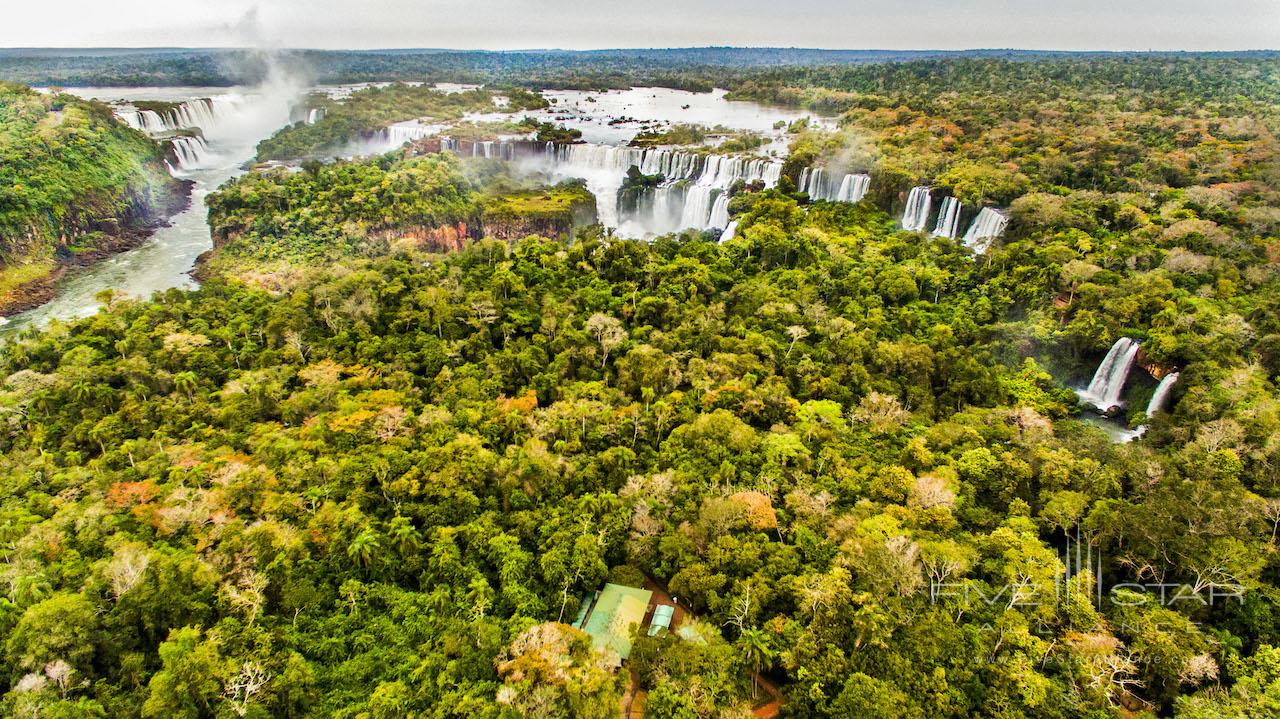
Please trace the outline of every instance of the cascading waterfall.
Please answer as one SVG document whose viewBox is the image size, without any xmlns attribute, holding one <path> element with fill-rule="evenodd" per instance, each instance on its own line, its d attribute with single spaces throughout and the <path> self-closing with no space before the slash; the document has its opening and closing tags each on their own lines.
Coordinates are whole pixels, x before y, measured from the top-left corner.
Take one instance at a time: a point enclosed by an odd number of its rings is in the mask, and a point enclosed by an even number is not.
<svg viewBox="0 0 1280 719">
<path fill-rule="evenodd" d="M 713 209 L 716 192 L 714 188 L 705 185 L 693 184 L 686 189 L 680 222 L 680 228 L 696 228 L 700 229 L 709 224 L 709 219 Z"/>
<path fill-rule="evenodd" d="M 982 209 L 969 226 L 962 243 L 977 254 L 985 253 L 995 239 L 1002 235 L 1009 222 L 1008 217 L 999 211 L 989 207 Z"/>
<path fill-rule="evenodd" d="M 471 156 L 489 159 L 514 160 L 516 153 L 516 143 L 511 141 L 492 141 L 486 140 L 473 142 L 471 146 Z M 455 153 L 460 151 L 460 145 L 454 148 Z"/>
<path fill-rule="evenodd" d="M 1159 383 L 1148 404 L 1146 415 L 1150 417 L 1164 410 L 1173 387 L 1180 377 L 1180 373 L 1174 372 L 1163 377 Z"/>
<path fill-rule="evenodd" d="M 839 202 L 856 203 L 862 200 L 866 195 L 870 186 L 870 176 L 865 174 L 846 174 L 834 199 Z"/>
<path fill-rule="evenodd" d="M 711 211 L 708 226 L 715 228 L 727 228 L 730 221 L 728 208 L 729 202 L 729 193 L 726 191 L 721 191 L 716 198 Z"/>
<path fill-rule="evenodd" d="M 709 156 L 705 156 L 671 149 L 650 149 L 589 143 L 567 144 L 548 143 L 547 156 L 557 167 L 562 166 L 566 169 L 589 173 L 605 171 L 623 176 L 630 167 L 635 166 L 645 175 L 661 174 L 669 181 L 687 180 L 700 177 Z"/>
<path fill-rule="evenodd" d="M 705 155 L 663 148 L 639 148 L 580 143 L 563 145 L 547 144 L 546 153 L 555 173 L 567 177 L 583 177 L 597 199 L 602 224 L 618 227 L 624 219 L 638 223 L 640 231 L 652 233 L 672 232 L 687 228 L 700 229 L 722 228 L 728 226 L 728 191 L 737 181 L 760 182 L 767 186 L 775 186 L 781 177 L 782 163 L 773 160 L 715 155 Z M 618 194 L 627 171 L 634 166 L 646 175 L 663 175 L 663 184 L 646 193 L 639 210 L 625 218 L 619 217 Z"/>
<path fill-rule="evenodd" d="M 798 190 L 809 195 L 810 199 L 820 199 L 819 194 L 820 190 L 823 186 L 823 179 L 824 171 L 820 168 L 811 168 L 807 167 L 802 170 L 797 183 Z"/>
<path fill-rule="evenodd" d="M 730 241 L 736 237 L 737 230 L 739 225 L 738 220 L 731 220 L 725 228 L 719 239 L 720 244 Z"/>
<path fill-rule="evenodd" d="M 131 127 L 149 134 L 153 135 L 171 131 L 177 128 L 168 128 L 159 114 L 149 110 L 121 112 L 118 117 Z"/>
<path fill-rule="evenodd" d="M 1144 415 L 1148 420 L 1157 413 L 1163 411 L 1173 386 L 1178 381 L 1180 374 L 1175 372 L 1167 375 L 1161 379 L 1149 402 Z M 1128 442 L 1144 435 L 1148 428 L 1146 422 L 1133 430 L 1121 430 L 1117 435 L 1122 442 Z"/>
<path fill-rule="evenodd" d="M 171 167 L 172 170 L 186 171 L 200 168 L 207 159 L 209 152 L 209 148 L 203 137 L 198 135 L 181 135 L 168 139 L 172 152 L 174 162 Z"/>
<path fill-rule="evenodd" d="M 406 143 L 433 136 L 437 134 L 443 129 L 443 125 L 422 125 L 413 120 L 409 122 L 399 123 L 388 126 L 383 132 L 383 136 L 387 144 L 393 147 L 398 147 Z"/>
<path fill-rule="evenodd" d="M 903 230 L 914 231 L 924 230 L 931 210 L 931 201 L 930 188 L 926 186 L 917 186 L 910 191 L 902 219 Z"/>
<path fill-rule="evenodd" d="M 674 231 L 687 228 L 700 229 L 725 228 L 730 220 L 728 210 L 728 190 L 739 180 L 747 182 L 761 182 L 766 186 L 775 186 L 781 176 L 781 163 L 767 160 L 749 159 L 713 155 L 705 157 L 701 174 L 681 187 L 675 184 L 655 189 L 655 206 L 661 203 L 672 204 L 673 193 L 683 192 L 683 202 L 678 225 L 673 226 L 658 222 L 649 229 L 655 232 Z M 655 212 L 655 220 L 664 216 Z M 668 196 L 659 200 L 662 195 Z"/>
<path fill-rule="evenodd" d="M 798 184 L 798 189 L 808 194 L 811 200 L 846 202 L 855 203 L 862 200 L 868 192 L 870 184 L 870 175 L 858 173 L 844 174 L 838 183 L 832 183 L 822 168 L 804 168 L 801 173 Z"/>
<path fill-rule="evenodd" d="M 936 237 L 946 237 L 954 240 L 958 234 L 958 228 L 962 207 L 962 203 L 954 197 L 948 196 L 943 199 L 935 227 L 932 235 Z"/>
<path fill-rule="evenodd" d="M 1130 371 L 1136 359 L 1140 346 L 1138 342 L 1130 338 L 1120 338 L 1113 345 L 1096 371 L 1087 389 L 1080 393 L 1082 399 L 1102 411 L 1106 412 L 1119 405 L 1121 396 Z"/>
<path fill-rule="evenodd" d="M 324 108 L 311 108 L 308 112 L 306 122 L 308 125 L 315 124 L 325 117 L 326 112 Z"/>
<path fill-rule="evenodd" d="M 238 103 L 230 98 L 198 98 L 185 101 L 164 112 L 146 109 L 128 108 L 117 110 L 117 116 L 129 126 L 152 135 L 156 135 L 197 128 L 207 129 L 237 110 Z"/>
</svg>

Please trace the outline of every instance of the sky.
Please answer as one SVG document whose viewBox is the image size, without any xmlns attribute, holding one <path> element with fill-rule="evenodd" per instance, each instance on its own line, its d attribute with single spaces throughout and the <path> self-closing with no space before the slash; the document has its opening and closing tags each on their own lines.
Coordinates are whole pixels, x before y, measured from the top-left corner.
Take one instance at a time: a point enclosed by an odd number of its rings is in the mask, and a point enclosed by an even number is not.
<svg viewBox="0 0 1280 719">
<path fill-rule="evenodd" d="M 1199 50 L 1280 49 L 1280 0 L 733 0 L 287 0 L 5 0 L 0 23 L 0 47 L 146 47 L 151 46 L 304 48 L 443 48 L 476 49 L 686 47 L 715 45 L 873 49 L 953 49 L 998 48 L 1078 50 Z"/>
</svg>

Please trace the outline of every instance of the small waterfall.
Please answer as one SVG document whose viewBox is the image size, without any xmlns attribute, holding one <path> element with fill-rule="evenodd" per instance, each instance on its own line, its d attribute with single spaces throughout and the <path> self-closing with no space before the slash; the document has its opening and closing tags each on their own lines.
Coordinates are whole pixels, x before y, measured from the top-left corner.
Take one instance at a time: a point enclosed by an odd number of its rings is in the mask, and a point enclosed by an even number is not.
<svg viewBox="0 0 1280 719">
<path fill-rule="evenodd" d="M 195 135 L 193 136 L 176 136 L 168 140 L 174 162 L 170 164 L 172 169 L 182 171 L 197 169 L 207 160 L 209 149 L 203 137 Z"/>
<path fill-rule="evenodd" d="M 936 237 L 946 237 L 954 240 L 958 234 L 958 228 L 962 207 L 962 203 L 953 197 L 949 196 L 943 199 L 935 227 L 932 235 Z"/>
<path fill-rule="evenodd" d="M 309 125 L 315 124 L 325 117 L 325 108 L 311 108 L 308 112 L 306 122 Z"/>
<path fill-rule="evenodd" d="M 167 127 L 159 114 L 149 110 L 140 110 L 121 113 L 118 117 L 131 127 L 151 135 L 161 134 L 173 130 Z"/>
<path fill-rule="evenodd" d="M 857 203 L 865 197 L 870 187 L 870 176 L 865 174 L 846 174 L 843 180 L 835 198 L 837 202 Z"/>
<path fill-rule="evenodd" d="M 443 129 L 443 125 L 423 125 L 415 121 L 391 124 L 383 132 L 383 136 L 387 144 L 393 147 L 398 147 L 410 142 L 436 135 Z"/>
<path fill-rule="evenodd" d="M 494 157 L 495 141 L 480 141 L 472 144 L 472 157 L 481 157 L 489 159 Z"/>
<path fill-rule="evenodd" d="M 1173 386 L 1178 381 L 1180 374 L 1175 372 L 1167 375 L 1161 379 L 1148 404 L 1145 415 L 1148 420 L 1157 413 L 1163 411 Z M 1119 434 L 1121 442 L 1128 442 L 1144 435 L 1148 428 L 1145 423 L 1135 429 L 1123 431 Z"/>
<path fill-rule="evenodd" d="M 1164 411 L 1173 386 L 1179 379 L 1180 373 L 1175 372 L 1169 374 L 1162 378 L 1158 385 L 1149 402 L 1146 413 L 1149 418 L 1159 412 Z"/>
<path fill-rule="evenodd" d="M 727 228 L 730 221 L 728 208 L 729 202 L 729 193 L 726 191 L 720 191 L 715 200 L 707 223 L 707 227 L 712 228 Z"/>
<path fill-rule="evenodd" d="M 797 183 L 797 189 L 808 194 L 811 199 L 817 199 L 811 189 L 811 184 L 813 177 L 816 173 L 821 173 L 821 169 L 813 169 L 805 166 L 802 170 Z"/>
<path fill-rule="evenodd" d="M 728 223 L 720 237 L 719 242 L 723 244 L 730 241 L 736 237 L 739 221 L 735 219 Z"/>
<path fill-rule="evenodd" d="M 992 208 L 983 208 L 969 226 L 962 243 L 977 254 L 985 253 L 995 239 L 1003 233 L 1010 219 L 1002 213 Z"/>
<path fill-rule="evenodd" d="M 1085 402 L 1093 405 L 1101 411 L 1106 412 L 1119 405 L 1124 386 L 1140 347 L 1138 342 L 1130 338 L 1121 338 L 1115 342 L 1096 371 L 1087 389 L 1079 394 Z"/>
<path fill-rule="evenodd" d="M 831 201 L 855 203 L 861 201 L 868 192 L 870 184 L 870 175 L 860 173 L 843 175 L 838 184 L 831 182 L 822 168 L 805 168 L 801 173 L 798 184 L 798 189 L 808 194 L 812 201 Z"/>
<path fill-rule="evenodd" d="M 714 206 L 713 195 L 716 189 L 710 186 L 695 184 L 687 189 L 685 200 L 680 222 L 680 228 L 694 228 L 701 229 L 709 226 L 710 220 Z"/>
<path fill-rule="evenodd" d="M 926 186 L 918 186 L 911 190 L 908 197 L 902 220 L 903 230 L 918 231 L 925 228 L 931 209 L 931 201 L 930 188 Z"/>
</svg>

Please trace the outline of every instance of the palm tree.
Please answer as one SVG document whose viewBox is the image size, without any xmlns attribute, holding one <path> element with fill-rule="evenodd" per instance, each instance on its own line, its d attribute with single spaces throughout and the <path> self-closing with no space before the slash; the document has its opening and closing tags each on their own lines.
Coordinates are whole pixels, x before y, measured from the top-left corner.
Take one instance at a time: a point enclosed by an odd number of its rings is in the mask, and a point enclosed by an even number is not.
<svg viewBox="0 0 1280 719">
<path fill-rule="evenodd" d="M 765 668 L 770 665 L 773 657 L 773 652 L 769 644 L 768 635 L 759 629 L 744 629 L 738 638 L 739 652 L 752 669 L 753 693 L 753 699 L 757 693 L 758 675 Z"/>
<path fill-rule="evenodd" d="M 185 371 L 177 374 L 174 378 L 175 387 L 180 391 L 184 392 L 187 396 L 189 403 L 194 403 L 194 391 L 196 387 L 198 379 L 194 373 L 189 371 Z"/>
<path fill-rule="evenodd" d="M 83 403 L 91 397 L 94 391 L 93 385 L 86 380 L 79 380 L 71 388 L 71 393 L 74 399 Z"/>
<path fill-rule="evenodd" d="M 419 534 L 406 516 L 396 516 L 391 521 L 389 529 L 393 544 L 400 556 L 404 558 L 416 553 L 420 547 Z"/>
<path fill-rule="evenodd" d="M 373 530 L 367 528 L 352 540 L 347 549 L 348 555 L 363 569 L 367 570 L 374 560 L 376 554 L 380 548 L 380 542 Z"/>
</svg>

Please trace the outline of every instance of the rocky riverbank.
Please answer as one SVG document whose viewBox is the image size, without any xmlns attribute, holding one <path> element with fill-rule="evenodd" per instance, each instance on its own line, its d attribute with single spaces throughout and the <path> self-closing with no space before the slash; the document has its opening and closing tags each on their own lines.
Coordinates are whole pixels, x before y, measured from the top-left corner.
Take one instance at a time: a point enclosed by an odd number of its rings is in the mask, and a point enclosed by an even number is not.
<svg viewBox="0 0 1280 719">
<path fill-rule="evenodd" d="M 135 215 L 124 223 L 109 221 L 93 223 L 92 232 L 101 233 L 93 242 L 93 246 L 73 249 L 65 237 L 59 242 L 53 260 L 39 265 L 48 269 L 34 277 L 22 280 L 12 287 L 0 293 L 0 317 L 8 317 L 40 306 L 52 300 L 56 295 L 57 282 L 66 273 L 80 267 L 86 267 L 119 253 L 138 248 L 158 230 L 169 225 L 171 217 L 189 208 L 193 183 L 188 180 L 174 180 L 167 197 L 157 203 L 143 205 Z M 0 271 L 17 267 L 6 268 L 0 264 Z"/>
</svg>

